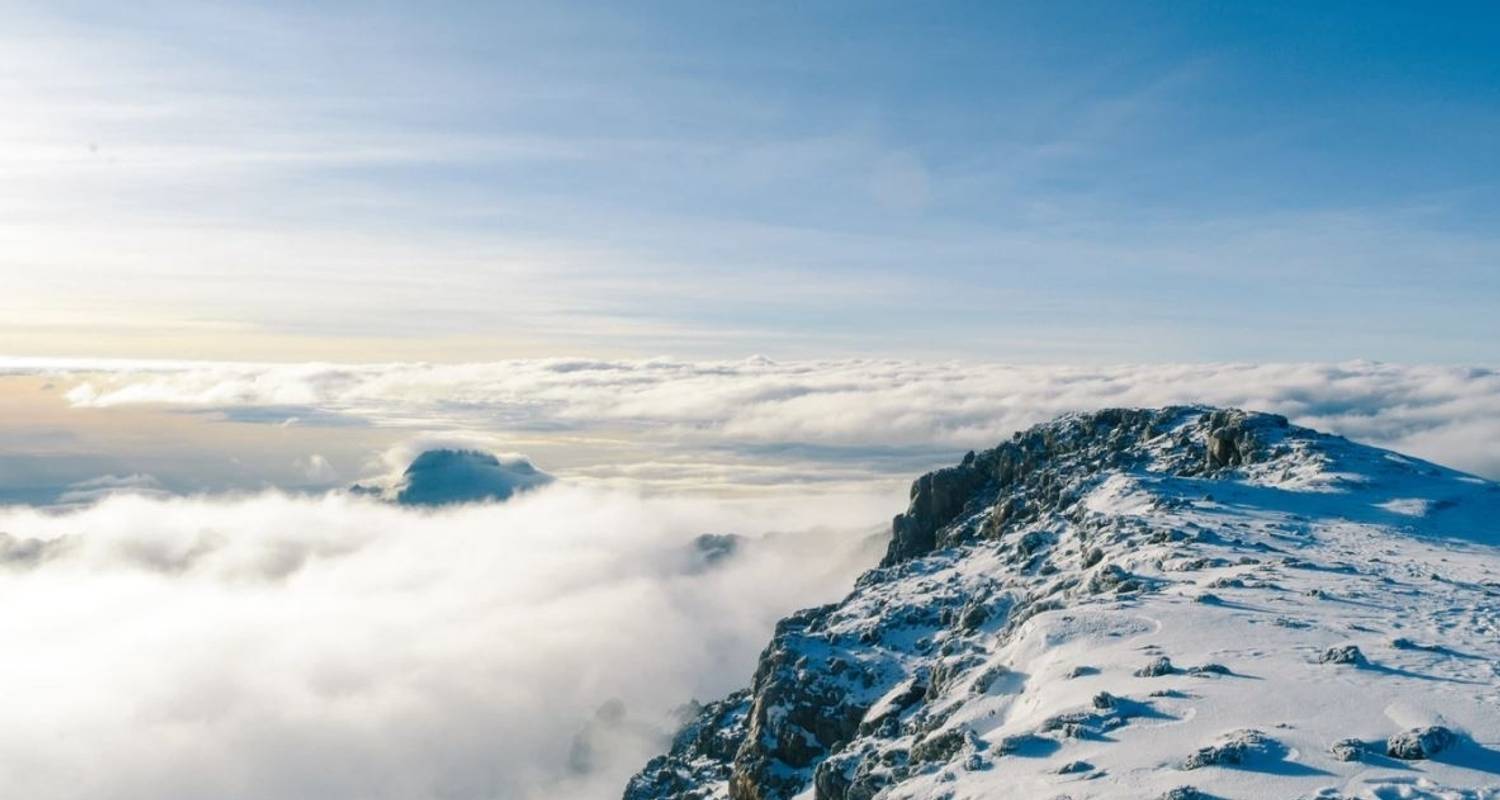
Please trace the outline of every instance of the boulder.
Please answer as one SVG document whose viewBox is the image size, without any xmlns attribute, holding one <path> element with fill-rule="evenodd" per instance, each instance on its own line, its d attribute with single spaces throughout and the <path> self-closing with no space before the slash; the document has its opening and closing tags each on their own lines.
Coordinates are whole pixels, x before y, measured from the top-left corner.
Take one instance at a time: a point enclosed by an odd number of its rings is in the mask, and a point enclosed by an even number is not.
<svg viewBox="0 0 1500 800">
<path fill-rule="evenodd" d="M 1391 757 L 1404 760 L 1423 760 L 1428 759 L 1449 748 L 1457 742 L 1457 737 L 1449 728 L 1434 725 L 1420 728 L 1414 728 L 1391 736 L 1387 741 L 1386 753 Z"/>
</svg>

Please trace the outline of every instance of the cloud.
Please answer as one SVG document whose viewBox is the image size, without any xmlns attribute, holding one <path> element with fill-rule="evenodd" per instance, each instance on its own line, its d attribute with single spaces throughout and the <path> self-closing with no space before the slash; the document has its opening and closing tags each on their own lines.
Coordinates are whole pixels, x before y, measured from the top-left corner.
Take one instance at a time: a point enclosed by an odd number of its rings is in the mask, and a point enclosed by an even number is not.
<svg viewBox="0 0 1500 800">
<path fill-rule="evenodd" d="M 777 503 L 689 502 L 554 485 L 496 504 L 421 512 L 348 495 L 163 498 L 119 495 L 63 514 L 16 507 L 0 510 L 0 598 L 13 612 L 0 621 L 0 631 L 15 657 L 0 662 L 0 680 L 19 701 L 0 705 L 0 773 L 17 796 L 60 798 L 479 798 L 616 797 L 625 777 L 659 747 L 674 707 L 692 697 L 711 698 L 743 683 L 774 620 L 793 608 L 833 599 L 875 558 L 869 528 L 849 524 L 887 513 L 890 498 L 851 498 L 837 508 L 784 497 Z M 730 555 L 706 561 L 694 539 L 707 532 L 745 533 Z"/>
<path fill-rule="evenodd" d="M 70 484 L 57 496 L 56 503 L 60 505 L 86 505 L 117 494 L 131 494 L 151 496 L 167 496 L 169 493 L 155 477 L 151 475 L 137 473 L 128 475 L 106 475 Z"/>
<path fill-rule="evenodd" d="M 304 458 L 299 459 L 295 462 L 295 466 L 306 478 L 310 482 L 314 484 L 329 484 L 335 482 L 338 478 L 338 472 L 324 456 L 314 453 Z"/>
<path fill-rule="evenodd" d="M 833 599 L 876 557 L 869 534 L 901 506 L 903 485 L 916 473 L 1063 411 L 1118 405 L 1206 402 L 1281 411 L 1299 422 L 1492 476 L 1500 473 L 1500 373 L 1486 368 L 1368 363 L 1057 366 L 874 360 L 700 362 L 663 360 L 528 360 L 465 364 L 309 364 L 0 361 L 0 373 L 46 376 L 81 410 L 155 406 L 211 415 L 290 439 L 386 432 L 401 443 L 348 473 L 398 480 L 416 455 L 435 448 L 503 452 L 520 443 L 553 448 L 542 463 L 561 480 L 496 504 L 415 510 L 349 494 L 167 497 L 116 492 L 152 488 L 148 480 L 114 478 L 75 488 L 89 504 L 64 510 L 0 507 L 0 603 L 22 611 L 0 619 L 0 637 L 25 657 L 0 661 L 0 682 L 27 701 L 0 706 L 0 774 L 17 777 L 13 793 L 50 798 L 328 797 L 605 798 L 657 747 L 676 704 L 741 686 L 774 620 L 791 609 Z M 287 407 L 361 422 L 333 427 L 279 427 Z M 304 474 L 331 441 L 302 449 Z M 680 489 L 747 489 L 697 500 Z"/>
<path fill-rule="evenodd" d="M 811 463 L 880 462 L 872 453 L 918 453 L 925 463 L 940 463 L 957 450 L 990 446 L 1018 429 L 1068 411 L 1110 406 L 1202 402 L 1286 413 L 1295 421 L 1493 477 L 1500 476 L 1500 371 L 1482 367 L 1383 364 L 1375 362 L 1259 364 L 1159 364 L 1098 367 L 872 360 L 776 361 L 759 358 L 735 361 L 533 359 L 467 364 L 293 365 L 93 363 L 68 367 L 78 382 L 66 395 L 75 406 L 99 407 L 151 403 L 193 407 L 261 407 L 292 403 L 386 425 L 421 422 L 489 432 L 626 430 L 636 439 L 674 448 L 766 453 L 779 449 Z M 886 458 L 895 469 L 912 471 L 912 461 Z"/>
</svg>

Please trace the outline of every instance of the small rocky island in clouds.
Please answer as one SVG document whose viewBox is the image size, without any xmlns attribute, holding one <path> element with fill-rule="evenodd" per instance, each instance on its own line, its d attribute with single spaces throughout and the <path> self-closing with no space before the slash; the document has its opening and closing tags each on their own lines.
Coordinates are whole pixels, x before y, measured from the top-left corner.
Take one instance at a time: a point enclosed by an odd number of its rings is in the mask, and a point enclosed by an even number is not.
<svg viewBox="0 0 1500 800">
<path fill-rule="evenodd" d="M 384 497 L 404 506 L 446 506 L 466 503 L 507 500 L 515 494 L 552 483 L 552 477 L 538 469 L 526 458 L 518 456 L 501 457 L 481 450 L 453 448 L 437 448 L 423 451 L 416 456 L 392 485 L 384 488 L 360 484 L 350 487 L 351 492 Z"/>
<path fill-rule="evenodd" d="M 915 481 L 908 510 L 896 517 L 885 558 L 842 601 L 793 614 L 779 622 L 747 688 L 706 706 L 627 786 L 624 800 L 833 800 L 997 798 L 1492 798 L 1500 778 L 1500 486 L 1469 475 L 1290 424 L 1279 416 L 1200 406 L 1067 415 Z"/>
</svg>

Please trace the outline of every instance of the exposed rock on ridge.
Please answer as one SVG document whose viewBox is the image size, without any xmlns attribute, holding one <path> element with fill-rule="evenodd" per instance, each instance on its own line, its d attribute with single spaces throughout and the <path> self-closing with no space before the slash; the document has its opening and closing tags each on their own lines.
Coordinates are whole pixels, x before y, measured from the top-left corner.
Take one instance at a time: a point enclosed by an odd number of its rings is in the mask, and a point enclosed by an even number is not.
<svg viewBox="0 0 1500 800">
<path fill-rule="evenodd" d="M 1080 478 L 1106 470 L 1148 466 L 1182 476 L 1205 475 L 1270 456 L 1269 448 L 1287 435 L 1290 427 L 1285 417 L 1224 409 L 1175 408 L 1160 409 L 1109 409 L 1091 414 L 1072 415 L 1015 434 L 1012 440 L 979 454 L 969 453 L 960 465 L 926 474 L 913 483 L 909 510 L 895 518 L 889 550 L 881 565 L 885 567 L 975 538 L 991 538 L 1078 499 L 1068 491 L 1080 487 Z"/>
</svg>

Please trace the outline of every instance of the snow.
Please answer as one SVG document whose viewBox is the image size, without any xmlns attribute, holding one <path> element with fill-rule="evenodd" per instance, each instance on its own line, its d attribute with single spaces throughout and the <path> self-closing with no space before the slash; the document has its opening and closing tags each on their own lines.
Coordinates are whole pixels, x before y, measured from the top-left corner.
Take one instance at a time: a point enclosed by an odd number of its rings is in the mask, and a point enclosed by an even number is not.
<svg viewBox="0 0 1500 800">
<path fill-rule="evenodd" d="M 983 597 L 1004 608 L 971 634 L 927 623 L 883 631 L 876 646 L 846 651 L 897 674 L 866 719 L 901 712 L 903 727 L 896 735 L 865 734 L 842 750 L 900 766 L 878 796 L 884 800 L 992 798 L 1154 798 L 1187 784 L 1213 798 L 1500 798 L 1500 486 L 1431 464 L 1305 431 L 1287 438 L 1276 456 L 1220 475 L 1177 475 L 1150 463 L 1083 477 L 1082 516 L 1053 515 L 992 540 L 962 545 L 866 578 L 830 616 L 829 637 L 891 623 L 896 609 L 958 609 Z M 1453 730 L 1459 742 L 1430 760 L 1399 761 L 1384 754 L 1387 737 L 1436 724 Z M 947 731 L 974 736 L 955 758 L 935 763 L 908 761 L 915 746 Z M 941 664 L 956 665 L 960 676 L 903 711 L 897 699 Z M 1046 570 L 1016 546 L 1032 530 L 1047 533 Z M 1325 649 L 1354 644 L 1365 657 L 1362 664 L 1319 663 Z M 1352 737 L 1365 745 L 1357 761 L 1336 758 L 1331 745 Z M 1127 574 L 1140 588 L 1118 592 L 1091 577 Z M 1165 656 L 1175 669 L 1146 678 L 1140 668 Z M 1016 625 L 1017 610 L 1043 597 L 1055 599 Z M 976 680 L 1001 668 L 1001 678 L 974 692 Z M 1101 547 L 1102 564 L 1084 566 L 1084 553 Z M 1161 454 L 1170 443 L 1154 440 L 1144 445 Z"/>
</svg>

